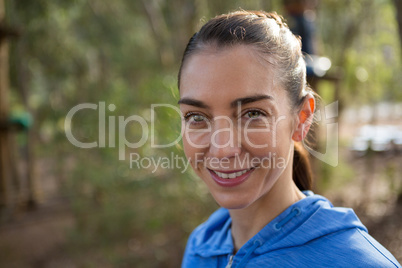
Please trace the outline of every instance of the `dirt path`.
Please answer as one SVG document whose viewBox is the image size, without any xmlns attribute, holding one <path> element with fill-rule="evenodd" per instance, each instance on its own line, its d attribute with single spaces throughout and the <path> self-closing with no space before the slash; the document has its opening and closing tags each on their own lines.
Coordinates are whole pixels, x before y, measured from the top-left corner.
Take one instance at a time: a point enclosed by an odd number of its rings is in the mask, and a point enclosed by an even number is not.
<svg viewBox="0 0 402 268">
<path fill-rule="evenodd" d="M 73 227 L 74 221 L 70 210 L 67 203 L 57 203 L 47 207 L 42 207 L 34 211 L 28 212 L 0 227 L 0 267 L 44 267 L 36 265 L 51 256 L 57 254 L 66 240 L 69 229 Z"/>
</svg>

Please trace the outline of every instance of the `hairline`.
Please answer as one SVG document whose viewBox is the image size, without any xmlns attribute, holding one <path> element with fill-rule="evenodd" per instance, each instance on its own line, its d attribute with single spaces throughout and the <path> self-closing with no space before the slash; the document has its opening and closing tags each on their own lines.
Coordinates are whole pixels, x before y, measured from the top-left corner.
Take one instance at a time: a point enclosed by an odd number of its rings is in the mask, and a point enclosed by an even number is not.
<svg viewBox="0 0 402 268">
<path fill-rule="evenodd" d="M 280 73 L 279 68 L 275 68 L 278 64 L 275 58 L 275 56 L 265 52 L 255 43 L 235 42 L 224 44 L 226 43 L 220 43 L 216 40 L 212 40 L 210 41 L 201 41 L 197 44 L 197 48 L 187 55 L 182 63 L 180 70 L 179 83 L 181 80 L 182 71 L 185 67 L 187 62 L 191 56 L 199 54 L 215 54 L 225 52 L 224 49 L 232 49 L 236 47 L 242 46 L 251 48 L 250 53 L 262 66 L 268 70 L 273 73 L 273 86 L 276 87 L 279 85 L 284 90 L 286 90 L 284 85 L 280 79 Z M 179 93 L 180 91 L 180 84 L 178 84 Z"/>
</svg>

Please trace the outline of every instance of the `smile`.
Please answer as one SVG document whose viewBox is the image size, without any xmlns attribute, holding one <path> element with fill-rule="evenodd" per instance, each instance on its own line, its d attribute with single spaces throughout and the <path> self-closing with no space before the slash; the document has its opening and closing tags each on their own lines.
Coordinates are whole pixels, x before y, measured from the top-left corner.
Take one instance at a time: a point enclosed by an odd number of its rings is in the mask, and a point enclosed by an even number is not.
<svg viewBox="0 0 402 268">
<path fill-rule="evenodd" d="M 217 171 L 209 169 L 208 170 L 210 173 L 213 180 L 214 182 L 223 187 L 234 187 L 239 185 L 246 181 L 250 176 L 250 174 L 255 170 L 254 166 L 253 168 L 243 170 L 235 171 Z"/>
<path fill-rule="evenodd" d="M 213 170 L 211 170 L 221 178 L 226 179 L 233 179 L 240 176 L 244 174 L 248 171 L 252 169 L 246 169 L 248 170 L 244 170 L 230 173 L 226 173 L 220 172 Z"/>
</svg>

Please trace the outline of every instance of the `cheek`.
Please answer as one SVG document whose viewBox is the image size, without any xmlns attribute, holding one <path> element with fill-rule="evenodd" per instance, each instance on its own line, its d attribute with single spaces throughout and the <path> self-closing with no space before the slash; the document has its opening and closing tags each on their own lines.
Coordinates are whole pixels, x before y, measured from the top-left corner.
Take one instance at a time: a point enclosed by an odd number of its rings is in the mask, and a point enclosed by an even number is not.
<svg viewBox="0 0 402 268">
<path fill-rule="evenodd" d="M 243 141 L 243 145 L 246 150 L 254 153 L 255 154 L 264 154 L 265 151 L 269 148 L 271 148 L 272 141 L 273 137 L 272 133 L 267 130 L 265 131 L 260 130 L 256 131 L 255 130 L 251 130 L 246 133 L 244 133 L 244 135 L 242 139 Z"/>
<path fill-rule="evenodd" d="M 192 156 L 197 153 L 203 152 L 208 146 L 210 139 L 210 133 L 204 131 L 204 132 L 197 130 L 192 130 L 184 129 L 183 134 L 183 143 L 184 151 L 187 156 Z"/>
<path fill-rule="evenodd" d="M 276 124 L 271 124 L 269 127 L 257 129 L 250 129 L 246 132 L 243 133 L 243 143 L 244 149 L 256 156 L 264 157 L 265 156 L 272 155 L 272 153 L 276 153 L 278 155 L 286 155 L 289 151 L 291 143 L 291 128 L 289 120 L 282 120 L 275 123 Z"/>
<path fill-rule="evenodd" d="M 211 134 L 209 129 L 191 129 L 187 127 L 187 129 L 183 123 L 182 128 L 184 128 L 183 135 L 183 145 L 185 148 L 185 150 L 192 151 L 200 151 L 208 147 L 209 146 L 210 138 Z"/>
</svg>

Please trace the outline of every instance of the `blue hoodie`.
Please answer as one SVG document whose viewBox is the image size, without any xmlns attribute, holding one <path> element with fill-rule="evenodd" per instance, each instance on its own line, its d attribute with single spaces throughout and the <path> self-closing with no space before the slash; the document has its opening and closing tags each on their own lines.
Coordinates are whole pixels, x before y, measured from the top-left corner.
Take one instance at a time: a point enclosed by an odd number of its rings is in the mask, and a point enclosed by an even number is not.
<svg viewBox="0 0 402 268">
<path fill-rule="evenodd" d="M 367 233 L 367 229 L 356 216 L 352 209 L 342 208 L 336 208 L 325 198 L 306 190 L 307 197 L 292 205 L 268 224 L 258 233 L 239 249 L 236 254 L 232 255 L 234 248 L 231 233 L 231 219 L 227 209 L 221 208 L 214 212 L 207 221 L 196 228 L 192 233 L 188 241 L 182 264 L 183 268 L 203 267 L 207 268 L 220 267 L 230 267 L 234 268 L 245 267 L 402 267 L 389 252 Z"/>
</svg>

